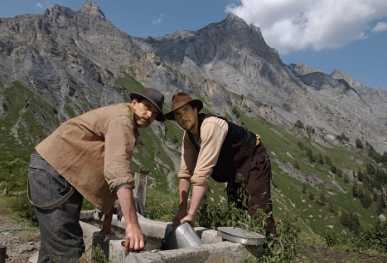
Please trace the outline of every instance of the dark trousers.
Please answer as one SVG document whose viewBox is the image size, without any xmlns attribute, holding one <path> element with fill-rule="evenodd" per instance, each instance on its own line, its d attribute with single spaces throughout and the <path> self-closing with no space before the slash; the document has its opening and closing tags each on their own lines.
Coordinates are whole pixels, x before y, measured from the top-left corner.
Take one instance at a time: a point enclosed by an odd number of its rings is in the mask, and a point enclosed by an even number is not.
<svg viewBox="0 0 387 263">
<path fill-rule="evenodd" d="M 29 194 L 30 202 L 34 205 L 39 225 L 41 237 L 41 244 L 38 261 L 40 263 L 44 262 L 61 263 L 79 262 L 80 257 L 84 251 L 83 233 L 79 223 L 80 213 L 83 198 L 62 176 L 57 173 L 55 169 L 42 158 L 38 153 L 34 152 L 31 156 L 28 172 Z"/>
<path fill-rule="evenodd" d="M 258 210 L 262 210 L 266 215 L 266 234 L 275 234 L 275 223 L 272 211 L 271 186 L 272 177 L 271 164 L 269 156 L 265 148 L 262 143 L 256 147 L 253 155 L 244 166 L 243 174 L 241 182 L 235 180 L 228 183 L 227 189 L 228 199 L 236 204 L 237 207 L 248 210 L 249 214 L 252 215 L 256 214 Z"/>
</svg>

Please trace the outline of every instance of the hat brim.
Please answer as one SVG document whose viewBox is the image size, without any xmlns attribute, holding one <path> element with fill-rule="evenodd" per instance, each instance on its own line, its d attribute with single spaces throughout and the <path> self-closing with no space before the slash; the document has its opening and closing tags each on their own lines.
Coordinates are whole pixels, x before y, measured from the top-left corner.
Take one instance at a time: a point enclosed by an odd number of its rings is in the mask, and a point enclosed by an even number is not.
<svg viewBox="0 0 387 263">
<path fill-rule="evenodd" d="M 164 115 L 165 119 L 170 120 L 175 120 L 175 117 L 174 112 L 179 109 L 188 104 L 189 104 L 198 109 L 198 113 L 203 107 L 203 105 L 202 101 L 195 99 L 193 100 L 192 100 L 167 113 L 165 114 Z"/>
<path fill-rule="evenodd" d="M 145 99 L 148 101 L 157 109 L 158 113 L 158 114 L 155 119 L 160 122 L 164 122 L 165 120 L 163 113 L 159 106 L 151 99 L 144 95 L 136 92 L 133 92 L 129 94 L 131 100 L 136 99 L 134 98 Z"/>
</svg>

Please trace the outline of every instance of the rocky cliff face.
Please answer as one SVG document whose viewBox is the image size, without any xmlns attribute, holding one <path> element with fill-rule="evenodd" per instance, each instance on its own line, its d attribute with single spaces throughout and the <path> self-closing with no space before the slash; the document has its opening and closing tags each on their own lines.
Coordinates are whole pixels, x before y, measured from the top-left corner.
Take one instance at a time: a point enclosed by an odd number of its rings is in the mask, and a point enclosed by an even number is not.
<svg viewBox="0 0 387 263">
<path fill-rule="evenodd" d="M 358 138 L 369 142 L 379 151 L 387 151 L 386 133 L 387 121 L 387 92 L 368 88 L 338 71 L 326 74 L 302 65 L 284 65 L 277 52 L 266 44 L 259 28 L 247 24 L 237 16 L 229 15 L 222 21 L 192 32 L 182 31 L 160 38 L 138 38 L 129 36 L 112 25 L 97 6 L 88 2 L 78 11 L 57 5 L 47 9 L 43 15 L 29 15 L 0 19 L 0 86 L 6 87 L 14 81 L 19 81 L 34 94 L 56 109 L 55 118 L 63 120 L 90 108 L 125 100 L 125 95 L 116 88 L 116 80 L 126 74 L 148 86 L 160 89 L 167 95 L 167 102 L 174 90 L 181 89 L 192 92 L 204 99 L 208 108 L 231 116 L 235 107 L 253 116 L 261 116 L 268 120 L 289 128 L 298 120 L 316 129 L 315 139 L 323 141 L 343 133 L 350 138 L 352 143 Z M 0 103 L 0 114 L 7 111 L 7 103 Z"/>
</svg>

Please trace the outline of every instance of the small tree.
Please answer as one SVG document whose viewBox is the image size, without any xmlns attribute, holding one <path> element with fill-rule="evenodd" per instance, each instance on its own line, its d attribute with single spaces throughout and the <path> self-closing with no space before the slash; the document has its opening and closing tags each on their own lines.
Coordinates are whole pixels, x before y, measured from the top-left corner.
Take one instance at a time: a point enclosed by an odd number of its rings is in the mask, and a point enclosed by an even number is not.
<svg viewBox="0 0 387 263">
<path fill-rule="evenodd" d="M 386 208 L 386 204 L 382 196 L 381 195 L 378 199 L 376 209 L 376 211 L 378 215 L 383 213 L 385 208 Z"/>
<path fill-rule="evenodd" d="M 368 163 L 367 166 L 367 173 L 371 175 L 375 175 L 376 173 L 376 168 L 370 163 Z"/>
<path fill-rule="evenodd" d="M 354 182 L 353 186 L 352 187 L 352 194 L 354 198 L 358 198 L 359 197 L 359 193 L 360 191 L 359 186 L 357 182 Z"/>
<path fill-rule="evenodd" d="M 347 143 L 349 142 L 349 138 L 343 133 L 341 134 L 337 136 L 336 135 L 337 140 L 338 140 L 342 143 Z"/>
<path fill-rule="evenodd" d="M 314 134 L 315 134 L 315 129 L 311 126 L 307 126 L 306 129 L 307 133 L 309 137 Z"/>
<path fill-rule="evenodd" d="M 298 141 L 297 144 L 298 147 L 302 150 L 304 150 L 305 146 L 302 141 Z"/>
<path fill-rule="evenodd" d="M 317 201 L 318 204 L 322 206 L 325 206 L 326 204 L 326 197 L 324 193 L 320 193 L 319 198 Z"/>
<path fill-rule="evenodd" d="M 336 174 L 338 177 L 342 177 L 343 175 L 343 171 L 339 168 L 336 169 Z"/>
<path fill-rule="evenodd" d="M 332 214 L 337 215 L 338 213 L 337 209 L 333 203 L 334 202 L 328 202 L 328 209 Z"/>
<path fill-rule="evenodd" d="M 316 160 L 316 159 L 311 148 L 307 148 L 306 153 L 308 158 L 310 162 L 315 162 Z"/>
<path fill-rule="evenodd" d="M 325 156 L 325 162 L 328 166 L 332 166 L 332 162 L 329 156 Z"/>
<path fill-rule="evenodd" d="M 337 169 L 336 166 L 332 165 L 330 168 L 331 172 L 335 174 L 337 173 Z"/>
<path fill-rule="evenodd" d="M 363 149 L 363 143 L 362 142 L 358 137 L 355 141 L 356 148 L 361 149 Z"/>
<path fill-rule="evenodd" d="M 356 234 L 357 234 L 360 232 L 361 228 L 359 217 L 358 215 L 352 212 L 349 213 L 345 212 L 344 211 L 340 217 L 340 222 L 343 226 L 347 228 L 352 232 Z"/>
<path fill-rule="evenodd" d="M 303 182 L 302 185 L 302 193 L 305 194 L 306 194 L 307 190 L 307 186 L 306 182 Z"/>
<path fill-rule="evenodd" d="M 297 120 L 295 124 L 294 125 L 295 127 L 300 129 L 304 129 L 304 125 L 302 121 L 301 120 Z"/>
<path fill-rule="evenodd" d="M 319 164 L 324 165 L 325 161 L 324 163 L 324 158 L 322 154 L 320 153 L 318 157 L 318 160 Z"/>
<path fill-rule="evenodd" d="M 295 161 L 294 163 L 294 167 L 295 169 L 300 170 L 300 166 L 298 162 L 299 161 Z"/>
<path fill-rule="evenodd" d="M 357 177 L 360 182 L 363 182 L 364 180 L 364 175 L 360 169 L 357 174 Z"/>
<path fill-rule="evenodd" d="M 371 206 L 372 202 L 372 198 L 370 193 L 368 191 L 364 190 L 361 193 L 359 198 L 360 198 L 361 203 L 363 207 L 363 208 L 367 209 Z"/>
<path fill-rule="evenodd" d="M 344 175 L 343 179 L 344 183 L 347 183 L 345 184 L 349 183 L 349 179 L 347 175 Z"/>
</svg>

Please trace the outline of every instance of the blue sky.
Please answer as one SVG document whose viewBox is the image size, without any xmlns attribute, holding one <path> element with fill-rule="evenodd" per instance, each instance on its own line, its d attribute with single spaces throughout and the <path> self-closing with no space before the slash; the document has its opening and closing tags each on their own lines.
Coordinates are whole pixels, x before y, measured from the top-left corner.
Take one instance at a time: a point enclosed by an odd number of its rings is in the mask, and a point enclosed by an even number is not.
<svg viewBox="0 0 387 263">
<path fill-rule="evenodd" d="M 264 37 L 269 45 L 277 49 L 285 63 L 303 63 L 328 73 L 335 69 L 340 69 L 354 78 L 372 87 L 387 89 L 387 0 L 315 0 L 198 0 L 193 1 L 171 0 L 137 0 L 96 0 L 108 19 L 122 30 L 133 36 L 159 36 L 182 29 L 196 30 L 210 23 L 222 20 L 229 11 L 241 17 L 246 21 L 261 28 Z M 1 0 L 0 17 L 10 17 L 27 13 L 41 13 L 48 7 L 56 3 L 70 7 L 76 10 L 80 8 L 84 1 L 80 0 Z"/>
</svg>

